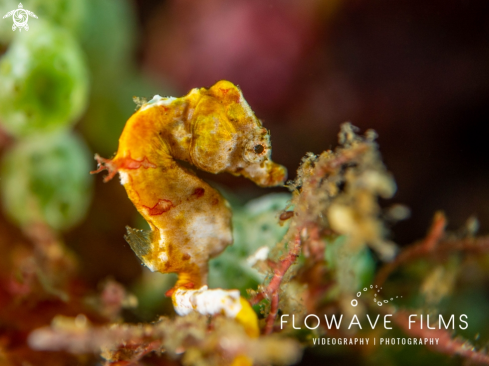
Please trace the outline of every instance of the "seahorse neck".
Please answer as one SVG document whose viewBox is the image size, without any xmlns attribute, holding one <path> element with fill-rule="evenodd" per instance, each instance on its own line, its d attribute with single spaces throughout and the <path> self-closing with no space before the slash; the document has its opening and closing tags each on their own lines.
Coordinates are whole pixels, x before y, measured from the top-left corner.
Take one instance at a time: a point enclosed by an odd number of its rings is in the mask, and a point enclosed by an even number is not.
<svg viewBox="0 0 489 366">
<path fill-rule="evenodd" d="M 193 89 L 190 93 L 183 97 L 177 99 L 172 102 L 170 107 L 171 111 L 169 117 L 165 123 L 164 133 L 172 156 L 177 160 L 184 161 L 193 164 L 190 152 L 192 147 L 193 135 L 193 124 L 195 120 L 193 117 L 202 98 L 202 94 L 197 89 Z"/>
<path fill-rule="evenodd" d="M 140 161 L 146 159 L 153 164 L 160 165 L 169 165 L 171 160 L 177 160 L 190 161 L 190 148 L 192 139 L 190 122 L 194 107 L 189 98 L 163 98 L 159 101 L 144 106 L 129 119 L 119 140 L 119 149 L 117 155 L 118 160 L 126 159 Z"/>
</svg>

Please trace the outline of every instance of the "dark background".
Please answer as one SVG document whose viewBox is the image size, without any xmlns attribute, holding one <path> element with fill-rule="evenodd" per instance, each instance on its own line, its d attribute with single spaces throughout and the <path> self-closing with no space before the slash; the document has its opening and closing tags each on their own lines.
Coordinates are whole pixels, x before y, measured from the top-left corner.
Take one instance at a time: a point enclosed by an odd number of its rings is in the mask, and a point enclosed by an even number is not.
<svg viewBox="0 0 489 366">
<path fill-rule="evenodd" d="M 208 86 L 220 79 L 228 79 L 240 85 L 247 100 L 272 134 L 274 160 L 286 165 L 292 178 L 302 156 L 308 151 L 317 153 L 335 146 L 337 133 L 342 122 L 349 121 L 363 130 L 375 128 L 385 163 L 396 179 L 399 188 L 394 201 L 406 204 L 412 211 L 412 218 L 393 227 L 393 237 L 398 243 L 406 244 L 423 236 L 435 211 L 440 209 L 446 211 L 451 229 L 459 228 L 471 214 L 480 219 L 482 233 L 489 230 L 487 137 L 489 130 L 489 3 L 484 1 L 286 1 L 251 0 L 235 1 L 220 0 L 200 1 L 140 1 L 135 2 L 142 34 L 137 57 L 146 72 L 173 86 L 176 95 L 184 95 L 191 87 Z M 233 177 L 217 176 L 211 178 L 235 189 L 254 189 L 251 183 Z"/>
</svg>

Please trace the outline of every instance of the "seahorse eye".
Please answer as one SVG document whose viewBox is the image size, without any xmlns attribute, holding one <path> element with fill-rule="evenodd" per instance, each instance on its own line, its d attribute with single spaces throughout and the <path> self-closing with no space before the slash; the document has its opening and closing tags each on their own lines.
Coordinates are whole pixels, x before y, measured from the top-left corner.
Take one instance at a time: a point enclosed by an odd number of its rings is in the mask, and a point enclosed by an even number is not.
<svg viewBox="0 0 489 366">
<path fill-rule="evenodd" d="M 270 148 L 268 139 L 264 138 L 260 138 L 252 135 L 250 139 L 246 141 L 246 142 L 242 148 L 243 157 L 245 161 L 253 164 L 260 163 L 268 158 L 266 157 L 269 156 Z"/>
<path fill-rule="evenodd" d="M 259 154 L 263 153 L 264 149 L 263 145 L 259 144 L 257 145 L 255 145 L 254 148 L 255 153 Z"/>
</svg>

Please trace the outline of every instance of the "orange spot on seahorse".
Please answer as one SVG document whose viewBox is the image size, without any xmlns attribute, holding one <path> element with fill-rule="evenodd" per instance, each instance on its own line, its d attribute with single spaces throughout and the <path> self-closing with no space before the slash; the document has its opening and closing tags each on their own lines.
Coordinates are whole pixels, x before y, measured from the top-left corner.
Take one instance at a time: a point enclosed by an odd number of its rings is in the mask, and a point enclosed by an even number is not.
<svg viewBox="0 0 489 366">
<path fill-rule="evenodd" d="M 188 260 L 192 257 L 187 253 L 184 253 L 182 256 L 182 260 Z"/>
<path fill-rule="evenodd" d="M 196 198 L 199 198 L 203 196 L 205 192 L 205 189 L 201 187 L 199 187 L 195 189 L 192 195 L 192 196 L 196 196 Z"/>
<path fill-rule="evenodd" d="M 237 103 L 239 103 L 240 97 L 239 93 L 237 93 L 236 94 L 235 89 L 228 88 L 228 89 L 223 88 L 219 88 L 219 89 L 222 93 L 224 97 L 227 97 L 228 92 L 232 90 L 232 92 L 229 96 L 230 100 L 233 101 Z"/>
<path fill-rule="evenodd" d="M 152 207 L 144 206 L 143 204 L 143 207 L 147 209 L 148 213 L 153 216 L 160 215 L 168 211 L 175 206 L 170 200 L 163 199 L 159 199 L 157 203 Z"/>
<path fill-rule="evenodd" d="M 166 291 L 165 296 L 170 297 L 172 296 L 175 291 L 179 288 L 190 289 L 194 289 L 195 287 L 194 283 L 190 282 L 183 284 L 176 286 Z"/>
<path fill-rule="evenodd" d="M 98 167 L 97 170 L 91 171 L 90 174 L 96 174 L 105 170 L 108 170 L 108 175 L 104 177 L 104 182 L 110 181 L 115 175 L 119 169 L 129 169 L 133 170 L 142 167 L 146 169 L 149 168 L 155 168 L 158 166 L 150 161 L 146 156 L 141 160 L 136 160 L 131 158 L 130 156 L 122 158 L 120 161 L 115 161 L 112 159 L 107 159 L 103 158 L 96 154 L 95 157 L 98 163 Z"/>
<path fill-rule="evenodd" d="M 119 169 L 138 169 L 141 167 L 146 168 L 144 169 L 151 168 L 155 168 L 158 166 L 157 165 L 149 161 L 150 160 L 146 157 L 145 157 L 141 160 L 137 160 L 133 159 L 129 156 L 122 159 L 118 166 Z"/>
</svg>

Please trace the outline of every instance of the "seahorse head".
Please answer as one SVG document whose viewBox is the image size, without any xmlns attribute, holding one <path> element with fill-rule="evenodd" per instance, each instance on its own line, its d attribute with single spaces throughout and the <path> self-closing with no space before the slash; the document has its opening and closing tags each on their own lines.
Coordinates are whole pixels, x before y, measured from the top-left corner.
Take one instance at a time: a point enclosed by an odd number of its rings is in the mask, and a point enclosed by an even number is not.
<svg viewBox="0 0 489 366">
<path fill-rule="evenodd" d="M 225 171 L 237 175 L 242 175 L 250 179 L 260 186 L 274 186 L 283 183 L 287 175 L 285 167 L 275 163 L 271 159 L 271 151 L 270 134 L 253 112 L 244 98 L 240 89 L 229 81 L 220 81 L 208 89 L 200 89 L 201 97 L 193 113 L 192 128 L 192 135 L 191 156 L 193 164 L 206 171 L 217 173 Z"/>
</svg>

